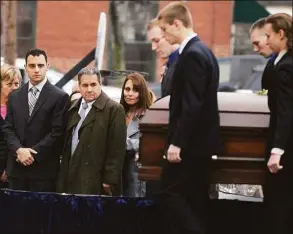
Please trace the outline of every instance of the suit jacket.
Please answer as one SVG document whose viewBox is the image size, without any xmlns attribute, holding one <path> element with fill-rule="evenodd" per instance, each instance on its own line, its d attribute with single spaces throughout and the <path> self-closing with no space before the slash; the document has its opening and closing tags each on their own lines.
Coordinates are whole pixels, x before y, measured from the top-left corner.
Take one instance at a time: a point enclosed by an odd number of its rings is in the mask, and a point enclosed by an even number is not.
<svg viewBox="0 0 293 234">
<path fill-rule="evenodd" d="M 218 153 L 220 144 L 219 137 L 219 116 L 218 109 L 217 92 L 219 81 L 219 69 L 217 60 L 209 48 L 202 43 L 198 37 L 194 37 L 187 43 L 179 57 L 174 74 L 169 107 L 170 111 L 169 122 L 168 143 L 177 146 L 181 148 L 181 158 L 187 157 L 190 158 L 201 156 L 211 156 Z"/>
<path fill-rule="evenodd" d="M 268 93 L 268 105 L 271 113 L 270 117 L 269 132 L 269 140 L 268 145 L 269 151 L 267 156 L 269 156 L 271 148 L 280 148 L 285 150 L 285 154 L 282 156 L 282 160 L 286 160 L 290 158 L 292 164 L 293 162 L 293 96 L 293 75 L 292 52 L 287 52 L 275 66 L 275 70 L 272 72 L 273 76 L 272 83 L 269 88 Z M 291 168 L 293 169 L 293 165 Z"/>
<path fill-rule="evenodd" d="M 262 89 L 264 89 L 269 90 L 274 76 L 274 69 L 275 69 L 274 65 L 275 55 L 272 55 L 268 62 L 267 62 L 266 66 L 262 75 L 262 81 L 261 79 Z"/>
<path fill-rule="evenodd" d="M 3 130 L 7 141 L 9 152 L 7 166 L 7 170 L 8 176 L 15 177 L 39 178 L 46 179 L 56 178 L 59 170 L 60 159 L 60 155 L 62 148 L 62 141 L 65 127 L 66 115 L 65 117 L 68 101 L 68 95 L 62 90 L 54 86 L 47 80 L 41 91 L 32 113 L 29 117 L 28 96 L 28 83 L 23 86 L 19 89 L 14 91 L 9 95 L 7 113 Z M 16 161 L 16 150 L 22 147 L 31 148 L 38 152 L 34 157 L 35 159 L 34 163 L 28 167 L 24 166 Z"/>
<path fill-rule="evenodd" d="M 173 52 L 175 54 L 171 54 L 172 58 L 172 61 L 170 61 L 171 57 L 170 56 L 165 70 L 164 73 L 161 84 L 161 96 L 162 98 L 171 94 L 172 83 L 173 79 L 173 75 L 175 70 L 179 55 L 178 52 L 178 50 L 177 50 Z"/>
</svg>

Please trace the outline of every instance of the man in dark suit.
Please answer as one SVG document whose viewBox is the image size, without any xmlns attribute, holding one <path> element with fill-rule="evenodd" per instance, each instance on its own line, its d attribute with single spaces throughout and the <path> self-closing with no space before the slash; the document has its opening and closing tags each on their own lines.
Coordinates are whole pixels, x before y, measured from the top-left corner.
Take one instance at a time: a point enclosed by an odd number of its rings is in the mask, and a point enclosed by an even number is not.
<svg viewBox="0 0 293 234">
<path fill-rule="evenodd" d="M 163 33 L 159 26 L 159 22 L 157 19 L 153 19 L 148 25 L 148 31 L 147 36 L 148 34 L 148 40 L 151 42 L 152 50 L 156 52 L 158 58 L 162 59 L 163 61 L 164 70 L 161 75 L 162 76 L 161 85 L 161 98 L 170 95 L 173 75 L 175 69 L 179 54 L 178 53 L 179 44 L 175 44 L 171 45 L 163 36 Z"/>
<path fill-rule="evenodd" d="M 63 137 L 65 125 L 65 116 L 68 99 L 68 95 L 60 89 L 52 85 L 46 78 L 46 73 L 49 66 L 46 53 L 42 50 L 38 49 L 33 49 L 26 54 L 25 61 L 25 69 L 29 78 L 29 82 L 24 85 L 19 89 L 14 91 L 9 95 L 7 109 L 7 113 L 3 130 L 7 141 L 9 151 L 7 164 L 8 184 L 10 189 L 33 191 L 40 191 L 53 192 L 56 188 L 56 181 L 59 170 L 60 160 L 60 154 L 62 149 Z"/>
<path fill-rule="evenodd" d="M 264 188 L 264 202 L 266 209 L 266 224 L 267 228 L 266 233 L 277 234 L 286 234 L 293 233 L 293 227 L 292 223 L 293 219 L 293 76 L 292 47 L 292 16 L 282 13 L 269 16 L 266 20 L 265 30 L 267 37 L 267 41 L 273 52 L 277 55 L 273 62 L 274 67 L 271 84 L 268 90 L 268 105 L 271 113 L 270 117 L 267 162 L 268 171 Z"/>
<path fill-rule="evenodd" d="M 202 42 L 193 30 L 193 24 L 191 14 L 189 10 L 183 2 L 174 2 L 169 4 L 161 10 L 157 17 L 160 22 L 160 26 L 164 33 L 166 40 L 171 44 L 180 43 L 179 52 L 179 57 L 174 74 L 169 107 L 170 111 L 167 142 L 168 146 L 166 158 L 166 163 L 163 169 L 161 180 L 162 184 L 162 188 L 165 193 L 162 201 L 165 206 L 164 208 L 169 217 L 172 224 L 172 232 L 180 234 L 200 234 L 205 233 L 205 224 L 206 202 L 208 199 L 208 178 L 209 166 L 212 155 L 218 154 L 220 142 L 219 139 L 219 120 L 217 96 L 217 92 L 219 81 L 219 69 L 217 60 L 211 50 Z"/>
<path fill-rule="evenodd" d="M 253 23 L 253 24 L 250 29 L 250 39 L 253 46 L 253 50 L 262 56 L 269 59 L 268 63 L 267 63 L 263 73 L 261 82 L 262 86 L 262 89 L 268 90 L 270 85 L 270 81 L 274 78 L 272 76 L 273 74 L 272 69 L 274 69 L 273 62 L 276 56 L 275 55 L 272 50 L 267 43 L 267 38 L 265 34 L 265 30 L 264 27 L 266 22 L 266 18 L 262 18 Z"/>
</svg>

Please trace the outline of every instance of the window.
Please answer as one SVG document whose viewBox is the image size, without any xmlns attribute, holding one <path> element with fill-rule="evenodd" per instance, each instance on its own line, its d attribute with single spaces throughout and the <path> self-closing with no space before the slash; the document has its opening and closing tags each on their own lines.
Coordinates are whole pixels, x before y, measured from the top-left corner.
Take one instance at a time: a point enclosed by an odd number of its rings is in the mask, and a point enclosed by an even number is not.
<svg viewBox="0 0 293 234">
<path fill-rule="evenodd" d="M 35 47 L 36 29 L 36 17 L 37 1 L 18 1 L 17 8 L 17 33 L 16 31 L 17 39 L 17 57 L 24 57 L 27 51 L 32 48 Z"/>
<path fill-rule="evenodd" d="M 158 2 L 154 1 L 116 1 L 115 6 L 117 11 L 119 26 L 124 29 L 121 32 L 124 44 L 124 48 L 125 68 L 128 70 L 132 70 L 149 73 L 149 76 L 145 79 L 148 81 L 154 81 L 156 76 L 156 55 L 152 52 L 150 44 L 147 40 L 147 25 L 151 19 L 155 18 L 158 11 Z M 111 44 L 113 40 L 111 36 L 114 33 L 110 33 L 110 39 L 111 38 L 108 42 L 108 51 L 109 61 L 110 67 L 112 67 L 113 53 L 110 49 L 112 48 Z M 109 21 L 109 33 L 113 30 Z"/>
</svg>

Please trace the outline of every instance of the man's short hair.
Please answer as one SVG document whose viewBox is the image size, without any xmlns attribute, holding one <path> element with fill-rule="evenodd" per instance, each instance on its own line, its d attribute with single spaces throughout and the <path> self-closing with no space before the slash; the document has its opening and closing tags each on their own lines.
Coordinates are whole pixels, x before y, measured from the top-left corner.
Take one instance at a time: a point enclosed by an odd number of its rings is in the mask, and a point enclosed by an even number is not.
<svg viewBox="0 0 293 234">
<path fill-rule="evenodd" d="M 36 49 L 32 49 L 27 52 L 25 58 L 25 63 L 27 63 L 27 59 L 31 54 L 33 57 L 43 55 L 45 58 L 46 64 L 47 62 L 47 55 L 45 51 L 41 49 L 35 48 Z"/>
<path fill-rule="evenodd" d="M 266 23 L 266 17 L 264 17 L 259 19 L 253 23 L 250 29 L 250 33 L 252 33 L 252 31 L 256 29 L 260 29 L 264 28 L 264 27 Z"/>
<path fill-rule="evenodd" d="M 189 9 L 184 2 L 172 2 L 163 8 L 159 13 L 157 17 L 159 21 L 162 20 L 171 25 L 174 21 L 176 19 L 180 20 L 186 28 L 192 28 L 193 26 L 193 22 L 190 10 Z"/>
<path fill-rule="evenodd" d="M 151 20 L 147 26 L 147 29 L 148 31 L 155 27 L 159 27 L 159 20 L 156 18 L 155 18 Z"/>
<path fill-rule="evenodd" d="M 101 84 L 101 74 L 99 70 L 97 68 L 93 67 L 86 67 L 82 69 L 81 69 L 78 74 L 78 81 L 80 84 L 80 80 L 83 74 L 84 75 L 96 75 L 97 77 L 97 81 L 98 79 L 99 84 Z"/>
</svg>

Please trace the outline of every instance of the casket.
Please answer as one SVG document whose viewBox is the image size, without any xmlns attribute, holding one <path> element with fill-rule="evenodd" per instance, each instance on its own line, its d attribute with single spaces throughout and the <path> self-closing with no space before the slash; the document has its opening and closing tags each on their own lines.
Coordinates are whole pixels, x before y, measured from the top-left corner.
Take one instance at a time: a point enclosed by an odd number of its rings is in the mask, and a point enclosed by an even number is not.
<svg viewBox="0 0 293 234">
<path fill-rule="evenodd" d="M 220 121 L 220 132 L 222 143 L 222 149 L 219 155 L 212 155 L 212 168 L 210 176 L 211 183 L 242 184 L 263 184 L 265 173 L 265 152 L 269 121 L 269 110 L 267 106 L 267 97 L 256 94 L 248 93 L 224 93 L 218 92 L 218 98 Z M 169 96 L 159 100 L 152 105 L 140 122 L 140 128 L 142 135 L 140 139 L 140 148 L 139 152 L 141 163 L 139 170 L 139 178 L 146 181 L 151 180 L 160 180 L 161 166 L 164 159 L 163 157 L 166 146 L 166 141 L 168 129 L 169 105 Z"/>
</svg>

